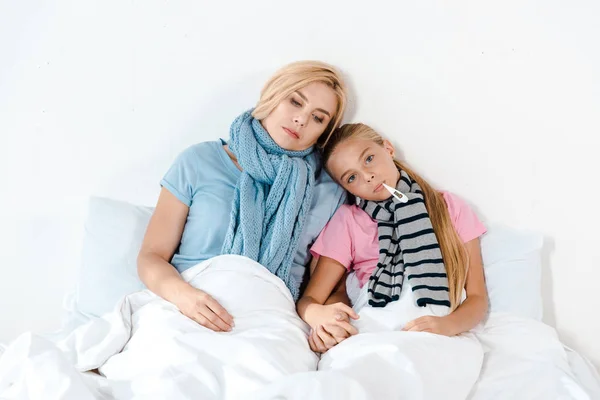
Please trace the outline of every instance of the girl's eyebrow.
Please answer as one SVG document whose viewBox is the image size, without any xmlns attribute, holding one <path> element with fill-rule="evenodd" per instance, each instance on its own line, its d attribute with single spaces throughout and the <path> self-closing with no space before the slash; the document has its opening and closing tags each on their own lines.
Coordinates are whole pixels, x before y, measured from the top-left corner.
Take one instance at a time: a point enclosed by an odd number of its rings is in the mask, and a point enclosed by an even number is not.
<svg viewBox="0 0 600 400">
<path fill-rule="evenodd" d="M 307 103 L 309 103 L 307 97 L 298 90 L 293 93 L 295 93 L 299 96 Z M 329 117 L 331 117 L 330 113 L 327 111 L 321 108 L 317 108 L 314 110 L 319 111 L 325 114 Z"/>
<path fill-rule="evenodd" d="M 359 162 L 362 160 L 365 154 L 366 153 L 370 150 L 370 146 L 369 146 L 362 151 L 358 158 Z M 352 170 L 350 169 L 349 169 L 343 173 L 340 178 L 340 181 L 343 181 L 345 176 Z"/>
<path fill-rule="evenodd" d="M 366 152 L 368 152 L 370 149 L 370 147 L 367 147 L 367 148 L 363 150 L 358 158 L 359 163 L 363 158 Z"/>
</svg>

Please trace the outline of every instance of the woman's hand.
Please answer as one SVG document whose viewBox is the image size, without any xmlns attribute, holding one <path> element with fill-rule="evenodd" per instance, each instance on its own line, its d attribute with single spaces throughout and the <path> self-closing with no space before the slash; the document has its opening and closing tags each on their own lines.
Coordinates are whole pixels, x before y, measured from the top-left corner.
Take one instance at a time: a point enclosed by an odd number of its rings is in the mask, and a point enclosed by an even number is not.
<svg viewBox="0 0 600 400">
<path fill-rule="evenodd" d="M 307 321 L 312 328 L 308 338 L 310 347 L 314 351 L 323 353 L 349 337 L 358 333 L 358 330 L 350 324 L 350 319 L 358 319 L 359 317 L 353 309 L 347 305 L 342 303 L 336 303 L 329 305 L 321 305 L 315 304 L 311 305 L 306 315 Z"/>
<path fill-rule="evenodd" d="M 233 318 L 215 299 L 205 292 L 190 286 L 187 290 L 181 293 L 176 299 L 175 304 L 179 309 L 181 313 L 205 327 L 217 332 L 230 332 L 234 324 Z"/>
<path fill-rule="evenodd" d="M 454 325 L 453 321 L 447 316 L 442 317 L 432 316 L 423 316 L 408 323 L 403 327 L 402 331 L 421 332 L 426 332 L 448 336 L 453 336 L 459 333 Z"/>
</svg>

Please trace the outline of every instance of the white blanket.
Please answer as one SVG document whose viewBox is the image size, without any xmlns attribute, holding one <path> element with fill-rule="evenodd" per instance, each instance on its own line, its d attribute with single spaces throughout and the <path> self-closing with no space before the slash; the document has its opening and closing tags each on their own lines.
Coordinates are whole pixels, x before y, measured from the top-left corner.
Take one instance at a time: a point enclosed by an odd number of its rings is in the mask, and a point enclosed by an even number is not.
<svg viewBox="0 0 600 400">
<path fill-rule="evenodd" d="M 235 318 L 235 329 L 229 333 L 216 333 L 202 327 L 181 314 L 173 305 L 144 290 L 124 298 L 115 311 L 78 328 L 64 340 L 53 343 L 32 334 L 24 334 L 12 343 L 0 357 L 0 399 L 331 399 L 466 399 L 518 398 L 522 399 L 589 398 L 572 376 L 564 351 L 552 329 L 540 323 L 507 315 L 492 315 L 485 326 L 471 333 L 452 338 L 426 333 L 399 332 L 398 328 L 413 316 L 401 310 L 410 309 L 405 301 L 396 302 L 397 312 L 388 306 L 383 312 L 367 307 L 360 310 L 357 326 L 361 332 L 328 352 L 320 359 L 309 349 L 306 337 L 309 328 L 296 314 L 293 300 L 283 282 L 253 261 L 237 256 L 220 256 L 202 263 L 182 274 L 185 280 L 215 297 Z M 435 309 L 420 309 L 419 313 L 437 314 Z M 100 374 L 83 372 L 98 368 Z"/>
</svg>

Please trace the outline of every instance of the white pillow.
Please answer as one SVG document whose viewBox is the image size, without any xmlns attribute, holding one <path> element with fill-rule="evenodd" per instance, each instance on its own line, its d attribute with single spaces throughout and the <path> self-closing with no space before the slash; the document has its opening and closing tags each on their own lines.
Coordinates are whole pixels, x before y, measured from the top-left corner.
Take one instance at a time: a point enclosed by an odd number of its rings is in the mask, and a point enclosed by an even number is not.
<svg viewBox="0 0 600 400">
<path fill-rule="evenodd" d="M 146 228 L 153 210 L 151 207 L 138 206 L 124 202 L 104 198 L 92 197 L 90 201 L 88 215 L 85 227 L 83 258 L 77 286 L 76 307 L 78 312 L 98 316 L 110 311 L 122 296 L 145 288 L 137 274 L 136 260 Z M 541 251 L 543 239 L 540 234 L 523 231 L 499 225 L 492 225 L 481 239 L 482 253 L 491 311 L 509 312 L 539 320 L 542 316 L 541 283 Z"/>
<path fill-rule="evenodd" d="M 515 229 L 502 225 L 491 225 L 481 239 L 482 256 L 491 312 L 508 312 L 538 320 L 542 320 L 543 308 L 541 286 L 541 280 L 543 236 L 539 233 Z"/>
<path fill-rule="evenodd" d="M 83 245 L 82 262 L 77 284 L 76 304 L 77 310 L 89 315 L 100 316 L 112 310 L 114 306 L 124 295 L 138 291 L 145 288 L 137 273 L 137 256 L 148 224 L 153 211 L 151 207 L 137 206 L 124 202 L 104 198 L 92 197 L 89 202 Z"/>
</svg>

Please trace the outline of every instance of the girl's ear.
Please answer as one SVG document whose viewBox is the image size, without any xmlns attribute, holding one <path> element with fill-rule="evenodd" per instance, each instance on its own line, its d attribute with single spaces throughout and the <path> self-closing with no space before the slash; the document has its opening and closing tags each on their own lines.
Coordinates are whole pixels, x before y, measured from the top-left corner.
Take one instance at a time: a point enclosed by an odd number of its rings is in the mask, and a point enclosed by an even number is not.
<svg viewBox="0 0 600 400">
<path fill-rule="evenodd" d="M 395 149 L 393 145 L 389 140 L 385 139 L 384 138 L 383 145 L 384 149 L 393 157 L 395 157 Z"/>
</svg>

